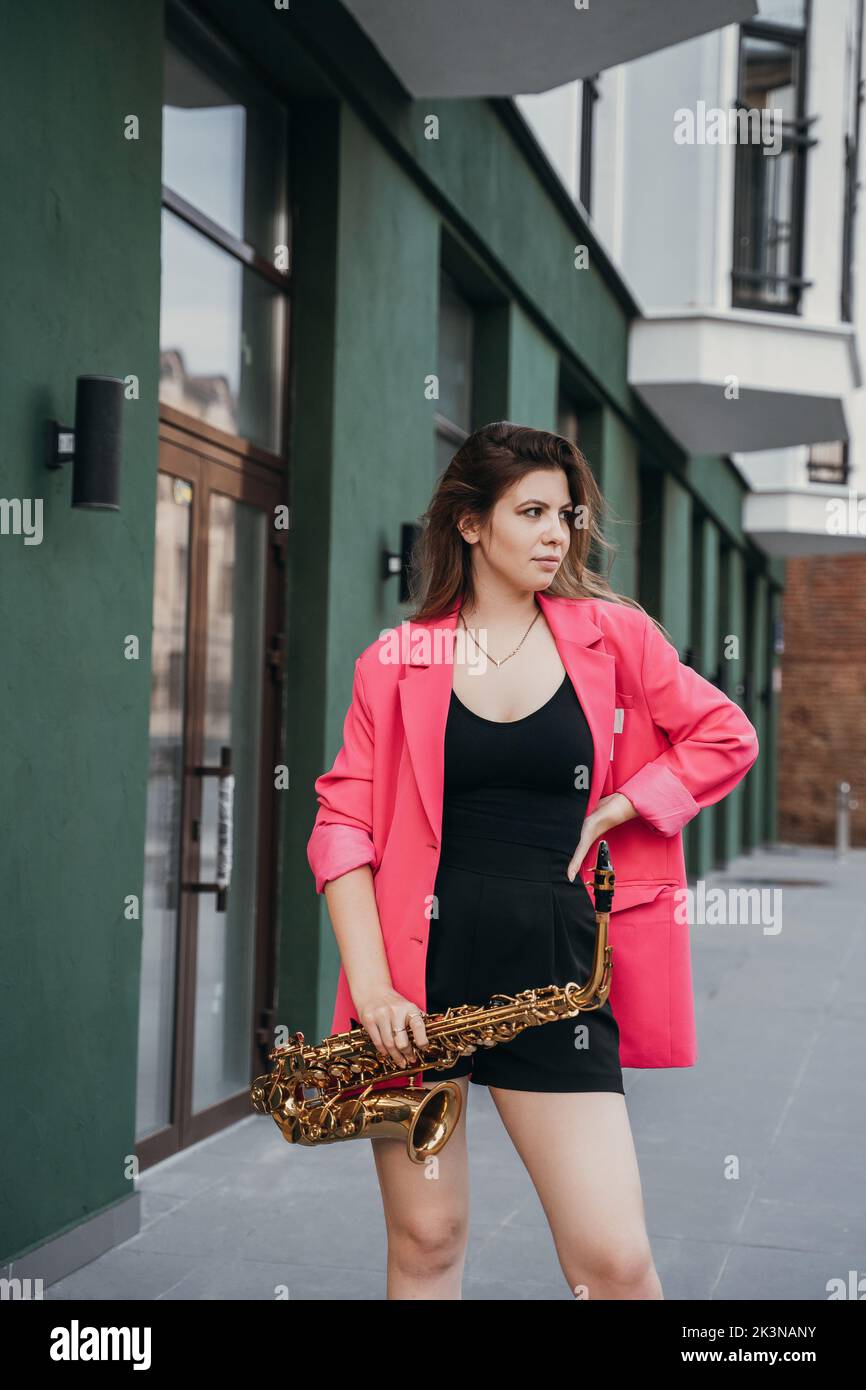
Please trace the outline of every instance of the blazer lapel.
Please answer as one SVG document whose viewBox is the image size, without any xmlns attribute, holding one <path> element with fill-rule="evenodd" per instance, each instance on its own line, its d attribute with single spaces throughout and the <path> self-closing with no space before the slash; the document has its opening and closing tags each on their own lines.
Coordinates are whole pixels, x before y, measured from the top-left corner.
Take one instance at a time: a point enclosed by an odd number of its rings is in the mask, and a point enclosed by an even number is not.
<svg viewBox="0 0 866 1390">
<path fill-rule="evenodd" d="M 406 668 L 398 683 L 407 746 L 420 797 L 437 847 L 440 843 L 444 800 L 444 740 L 453 684 L 452 673 L 455 634 L 460 603 L 440 620 L 421 623 L 403 623 L 400 642 L 406 644 Z M 614 724 L 615 659 L 602 649 L 602 630 L 593 619 L 589 600 L 568 601 L 540 592 L 536 595 L 567 673 L 573 685 L 591 731 L 594 753 L 587 812 L 593 810 L 609 777 Z"/>
</svg>

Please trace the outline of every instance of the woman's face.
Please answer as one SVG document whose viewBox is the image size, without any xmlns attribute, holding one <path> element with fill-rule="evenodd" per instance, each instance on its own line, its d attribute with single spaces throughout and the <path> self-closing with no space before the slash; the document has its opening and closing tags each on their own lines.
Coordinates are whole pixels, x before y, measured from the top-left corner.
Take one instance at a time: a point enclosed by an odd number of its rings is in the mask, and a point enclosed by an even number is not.
<svg viewBox="0 0 866 1390">
<path fill-rule="evenodd" d="M 473 559 L 476 580 L 499 579 L 519 591 L 546 589 L 551 583 L 568 549 L 574 512 L 564 472 L 558 468 L 536 470 L 526 474 L 499 498 L 486 526 L 480 528 L 468 522 L 459 527 L 464 539 L 474 546 Z"/>
</svg>

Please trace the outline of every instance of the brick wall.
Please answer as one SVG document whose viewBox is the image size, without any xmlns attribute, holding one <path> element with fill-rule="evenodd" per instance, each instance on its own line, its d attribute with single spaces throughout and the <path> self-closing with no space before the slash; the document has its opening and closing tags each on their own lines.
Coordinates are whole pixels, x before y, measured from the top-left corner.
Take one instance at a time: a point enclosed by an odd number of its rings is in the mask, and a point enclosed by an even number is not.
<svg viewBox="0 0 866 1390">
<path fill-rule="evenodd" d="M 784 644 L 779 714 L 778 838 L 786 842 L 831 845 L 835 842 L 835 797 L 838 781 L 847 780 L 860 804 L 851 814 L 851 846 L 866 846 L 866 558 L 860 556 L 791 558 L 787 562 L 783 602 Z"/>
</svg>

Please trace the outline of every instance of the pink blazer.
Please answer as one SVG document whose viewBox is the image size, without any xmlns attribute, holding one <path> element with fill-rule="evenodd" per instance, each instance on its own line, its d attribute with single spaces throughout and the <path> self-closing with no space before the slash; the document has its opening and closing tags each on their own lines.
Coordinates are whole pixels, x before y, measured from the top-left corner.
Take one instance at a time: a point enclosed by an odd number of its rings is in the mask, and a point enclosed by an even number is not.
<svg viewBox="0 0 866 1390">
<path fill-rule="evenodd" d="M 587 814 L 604 795 L 621 791 L 633 804 L 638 816 L 606 833 L 616 879 L 609 933 L 613 963 L 610 1002 L 619 1027 L 621 1065 L 640 1068 L 691 1066 L 697 1058 L 688 920 L 679 921 L 677 890 L 687 887 L 681 829 L 704 807 L 720 801 L 739 783 L 758 756 L 757 731 L 740 708 L 712 684 L 681 662 L 675 649 L 641 611 L 613 601 L 554 597 L 539 591 L 537 597 L 591 729 L 594 752 Z M 343 744 L 331 768 L 314 782 L 319 808 L 306 850 L 319 894 L 327 882 L 367 862 L 371 865 L 380 922 L 394 989 L 426 1010 L 425 969 L 430 916 L 440 853 L 444 787 L 444 738 L 452 687 L 451 654 L 459 603 L 437 622 L 407 623 L 381 634 L 355 661 L 353 696 L 344 724 Z M 331 1031 L 346 1031 L 357 1014 L 341 966 Z M 578 872 L 590 888 L 599 840 L 595 840 Z"/>
</svg>

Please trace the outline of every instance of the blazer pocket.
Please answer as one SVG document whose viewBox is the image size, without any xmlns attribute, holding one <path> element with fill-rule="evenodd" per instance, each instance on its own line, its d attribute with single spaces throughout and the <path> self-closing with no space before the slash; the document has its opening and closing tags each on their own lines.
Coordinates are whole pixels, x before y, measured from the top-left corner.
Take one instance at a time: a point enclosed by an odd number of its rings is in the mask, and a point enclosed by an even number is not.
<svg viewBox="0 0 866 1390">
<path fill-rule="evenodd" d="M 616 735 L 622 734 L 625 724 L 625 710 L 631 710 L 634 704 L 634 695 L 619 691 L 615 691 L 614 722 L 613 729 L 614 737 L 611 744 L 610 759 L 614 759 L 616 748 Z"/>
<path fill-rule="evenodd" d="M 615 881 L 612 908 L 612 914 L 654 901 L 666 890 L 676 889 L 681 886 L 676 880 L 670 879 L 636 879 Z M 586 888 L 589 892 L 589 883 Z"/>
</svg>

